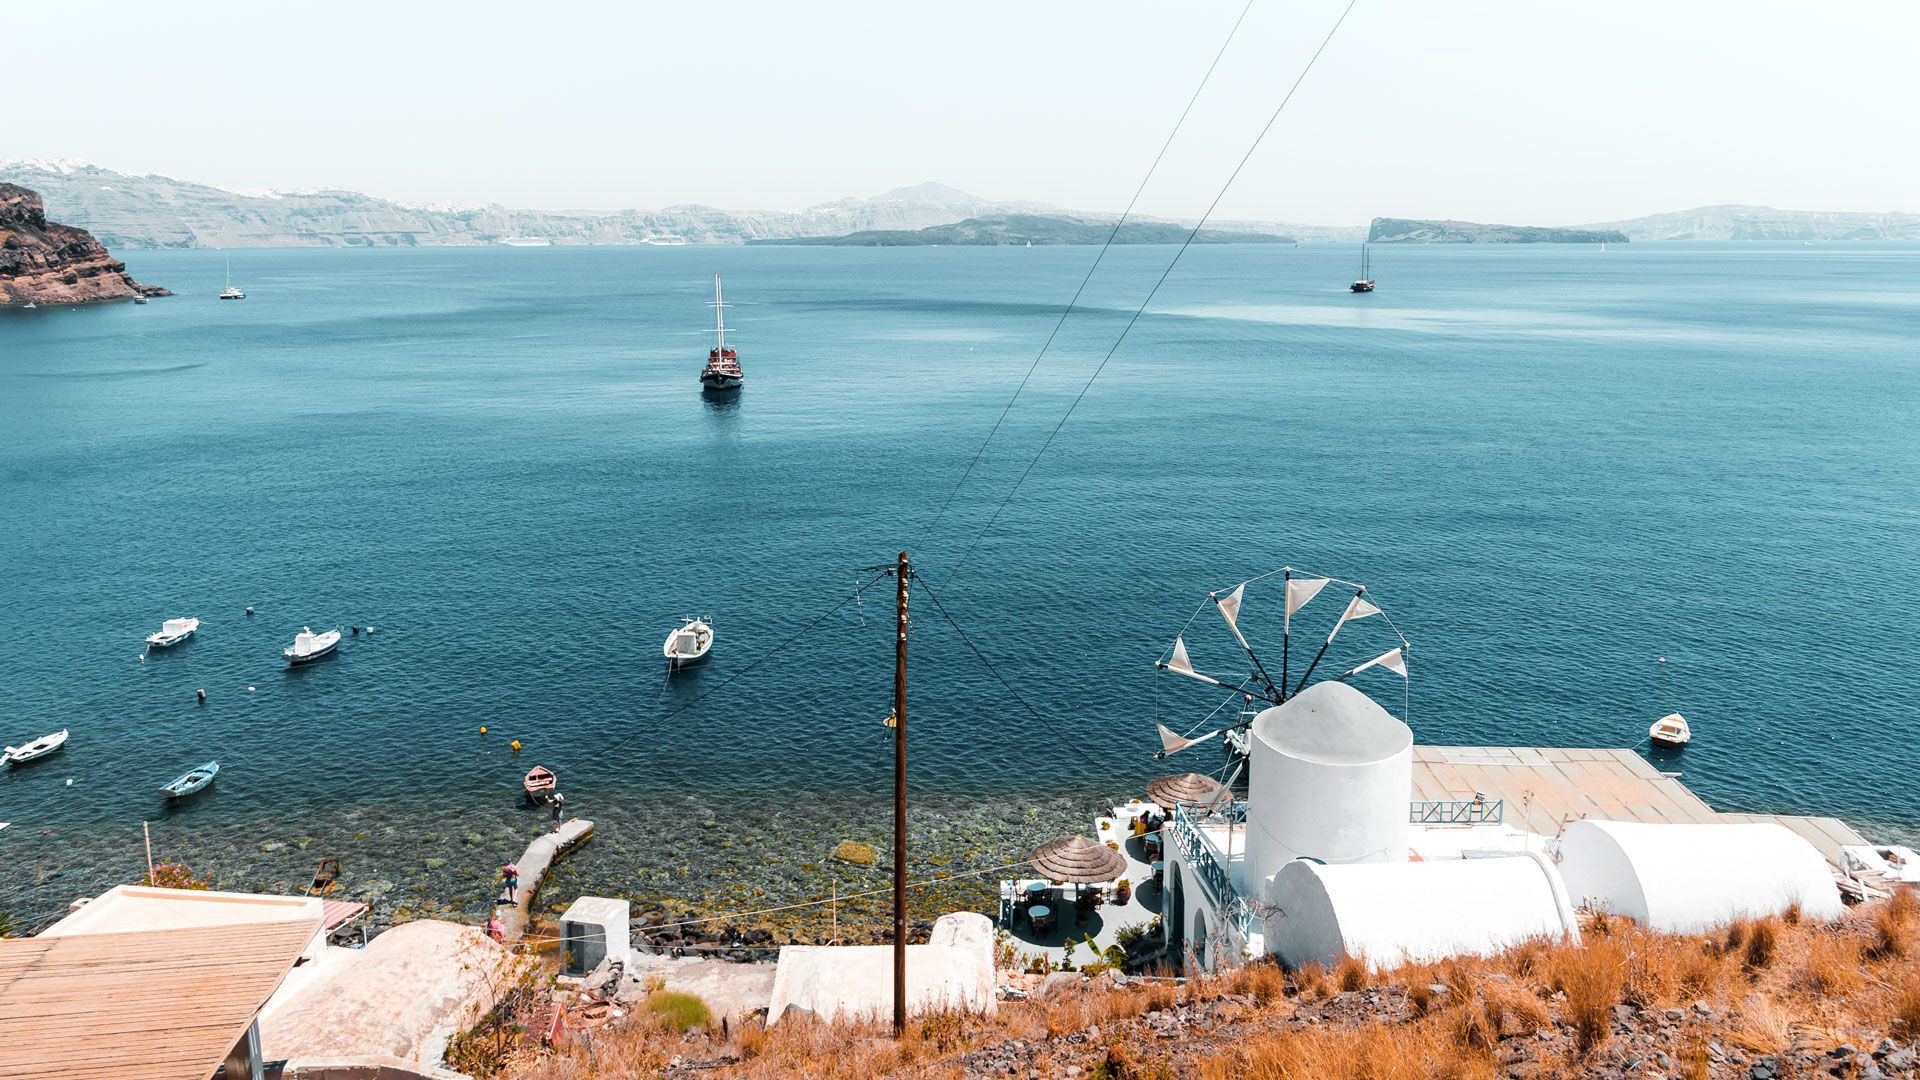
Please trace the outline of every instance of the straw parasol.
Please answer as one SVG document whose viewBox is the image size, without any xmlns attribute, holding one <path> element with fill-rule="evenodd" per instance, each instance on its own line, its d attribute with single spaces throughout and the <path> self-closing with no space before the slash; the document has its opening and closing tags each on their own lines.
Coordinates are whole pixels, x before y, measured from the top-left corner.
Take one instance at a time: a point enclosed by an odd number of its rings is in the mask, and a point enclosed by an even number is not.
<svg viewBox="0 0 1920 1080">
<path fill-rule="evenodd" d="M 1148 784 L 1147 793 L 1150 799 L 1163 807 L 1170 808 L 1179 803 L 1204 803 L 1214 798 L 1221 789 L 1222 785 L 1209 777 L 1190 772 L 1182 775 L 1161 777 Z"/>
<path fill-rule="evenodd" d="M 1047 842 L 1034 850 L 1030 860 L 1032 866 L 1049 880 L 1081 884 L 1103 883 L 1114 880 L 1127 870 L 1127 861 L 1120 853 L 1084 836 L 1074 835 Z"/>
</svg>

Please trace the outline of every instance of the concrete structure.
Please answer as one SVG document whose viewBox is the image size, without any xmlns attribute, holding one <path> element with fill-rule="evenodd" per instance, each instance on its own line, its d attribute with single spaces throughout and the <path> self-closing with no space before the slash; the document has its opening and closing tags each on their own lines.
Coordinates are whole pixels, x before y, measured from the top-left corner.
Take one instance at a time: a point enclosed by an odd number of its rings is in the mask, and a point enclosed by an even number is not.
<svg viewBox="0 0 1920 1080">
<path fill-rule="evenodd" d="M 1810 843 L 1781 825 L 1769 823 L 1669 824 L 1584 820 L 1570 824 L 1560 838 L 1560 870 L 1575 904 L 1626 916 L 1653 930 L 1693 933 L 1740 918 L 1776 914 L 1795 904 L 1807 918 L 1826 922 L 1841 915 L 1842 902 L 1826 861 Z"/>
<path fill-rule="evenodd" d="M 1322 865 L 1303 860 L 1285 865 L 1266 888 L 1262 905 L 1265 948 L 1290 968 L 1312 963 L 1331 965 L 1350 955 L 1381 969 L 1407 961 L 1431 961 L 1459 955 L 1487 955 L 1531 938 L 1578 938 L 1577 917 L 1551 864 L 1535 853 L 1505 856 L 1417 862 Z"/>
<path fill-rule="evenodd" d="M 562 945 L 565 955 L 563 975 L 584 976 L 591 973 L 603 962 L 608 961 L 626 968 L 631 965 L 630 922 L 630 902 L 623 899 L 583 896 L 576 899 L 561 917 L 560 928 Z"/>
<path fill-rule="evenodd" d="M 1286 864 L 1302 855 L 1332 864 L 1405 861 L 1408 831 L 1407 796 L 1411 785 L 1412 731 L 1365 695 L 1343 682 L 1317 682 L 1282 705 L 1261 712 L 1251 727 L 1246 847 L 1249 877 L 1256 891 Z"/>
<path fill-rule="evenodd" d="M 359 954 L 355 961 L 331 971 L 261 1021 L 261 1038 L 267 1056 L 276 1059 L 374 1059 L 389 1057 L 416 1064 L 435 1065 L 443 1058 L 449 1037 L 473 1024 L 493 1005 L 512 979 L 507 950 L 478 929 L 432 919 L 400 924 L 374 938 Z"/>
<path fill-rule="evenodd" d="M 780 952 L 768 1014 L 770 1025 L 792 1012 L 808 1013 L 827 1021 L 839 1017 L 883 1018 L 892 1016 L 892 946 L 786 946 Z M 991 1013 L 996 1003 L 993 963 L 993 923 L 977 913 L 954 913 L 937 920 L 928 944 L 907 947 L 907 997 L 910 1014 L 948 1011 Z"/>
<path fill-rule="evenodd" d="M 202 1080 L 221 1070 L 228 1080 L 261 1080 L 265 1058 L 261 1048 L 257 1015 L 318 930 L 317 919 L 281 919 L 126 931 L 103 928 L 0 941 L 0 1069 L 0 1076 L 71 1080 Z"/>
<path fill-rule="evenodd" d="M 508 941 L 517 940 L 523 933 L 531 907 L 552 864 L 591 837 L 594 827 L 591 821 L 577 818 L 563 822 L 558 830 L 543 834 L 532 841 L 517 862 L 520 883 L 513 896 L 511 904 L 502 906 L 498 913 Z"/>
</svg>

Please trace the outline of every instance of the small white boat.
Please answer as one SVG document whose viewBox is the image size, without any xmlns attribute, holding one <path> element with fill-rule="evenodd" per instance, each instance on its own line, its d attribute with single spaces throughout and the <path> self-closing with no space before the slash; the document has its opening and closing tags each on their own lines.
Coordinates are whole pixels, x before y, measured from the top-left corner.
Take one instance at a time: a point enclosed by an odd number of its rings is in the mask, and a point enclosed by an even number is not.
<svg viewBox="0 0 1920 1080">
<path fill-rule="evenodd" d="M 1680 713 L 1671 713 L 1655 722 L 1649 729 L 1649 738 L 1655 745 L 1672 748 L 1680 748 L 1689 743 L 1691 737 L 1689 724 Z"/>
<path fill-rule="evenodd" d="M 171 800 L 193 794 L 207 787 L 215 780 L 220 768 L 217 761 L 211 761 L 192 769 L 161 787 L 161 791 Z"/>
<path fill-rule="evenodd" d="M 160 631 L 148 636 L 145 640 L 149 648 L 164 648 L 172 646 L 192 636 L 197 630 L 199 619 L 192 617 L 166 619 Z"/>
<path fill-rule="evenodd" d="M 242 300 L 246 298 L 245 291 L 233 285 L 231 275 L 230 258 L 227 262 L 226 281 L 226 288 L 219 294 L 218 299 L 223 300 Z"/>
<path fill-rule="evenodd" d="M 0 760 L 10 764 L 20 764 L 48 755 L 61 748 L 68 739 L 69 731 L 64 729 L 59 732 L 47 735 L 18 747 L 6 746 Z"/>
<path fill-rule="evenodd" d="M 668 635 L 663 646 L 663 654 L 671 670 L 700 661 L 706 657 L 713 645 L 713 631 L 709 624 L 698 618 L 684 618 L 682 626 Z"/>
<path fill-rule="evenodd" d="M 283 652 L 283 660 L 296 665 L 313 661 L 329 654 L 335 650 L 342 636 L 337 629 L 316 634 L 308 627 L 303 627 L 302 631 L 297 634 L 292 645 Z"/>
</svg>

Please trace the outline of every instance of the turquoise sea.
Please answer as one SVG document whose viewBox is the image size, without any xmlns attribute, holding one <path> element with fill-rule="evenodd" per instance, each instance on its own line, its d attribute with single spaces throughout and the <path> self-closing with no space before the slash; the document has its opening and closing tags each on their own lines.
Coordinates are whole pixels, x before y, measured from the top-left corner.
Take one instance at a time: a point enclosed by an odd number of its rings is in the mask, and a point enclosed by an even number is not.
<svg viewBox="0 0 1920 1080">
<path fill-rule="evenodd" d="M 1217 767 L 1212 744 L 1156 764 L 1155 721 L 1187 730 L 1221 700 L 1152 666 L 1207 592 L 1287 564 L 1364 583 L 1413 644 L 1404 705 L 1422 742 L 1633 746 L 1663 712 L 1686 713 L 1697 742 L 1669 767 L 1717 808 L 1839 814 L 1874 834 L 1920 833 L 1920 691 L 1910 671 L 1920 568 L 1920 245 L 1376 247 L 1376 294 L 1347 293 L 1357 253 L 1332 246 L 1193 248 L 989 531 L 982 531 L 1174 250 L 1115 248 L 950 508 L 935 520 L 1094 257 L 1095 249 L 566 248 L 231 252 L 247 301 L 218 303 L 226 252 L 125 252 L 136 276 L 180 294 L 148 305 L 0 312 L 0 739 L 73 730 L 60 756 L 0 776 L 0 911 L 30 925 L 143 866 L 142 820 L 158 853 L 248 888 L 302 884 L 320 854 L 342 855 L 353 891 L 394 910 L 480 910 L 492 871 L 543 819 L 517 802 L 519 776 L 535 762 L 558 770 L 574 810 L 603 824 L 556 889 L 706 898 L 812 895 L 834 840 L 885 837 L 891 665 L 887 582 L 853 596 L 857 570 L 909 548 L 934 595 L 1037 716 L 985 669 L 923 590 L 914 600 L 910 726 L 918 835 L 945 870 L 1004 862 L 1169 767 Z M 735 400 L 703 399 L 696 386 L 713 273 L 724 274 L 749 385 Z M 666 680 L 660 642 L 681 614 L 709 615 L 719 638 L 709 665 Z M 288 672 L 278 656 L 301 625 L 376 628 L 313 667 Z M 223 765 L 215 790 L 169 810 L 156 787 L 209 757 Z M 1348 666 L 1394 643 L 1379 619 L 1344 629 L 1326 664 Z M 1236 653 L 1217 618 L 1202 613 L 1187 638 L 1202 667 L 1228 668 Z M 193 643 L 141 660 L 142 637 L 182 613 L 204 620 Z M 1242 621 L 1263 649 L 1278 649 L 1278 596 L 1251 590 Z M 1295 626 L 1314 649 L 1339 604 L 1329 592 Z M 1357 683 L 1400 712 L 1400 679 L 1375 669 Z"/>
</svg>

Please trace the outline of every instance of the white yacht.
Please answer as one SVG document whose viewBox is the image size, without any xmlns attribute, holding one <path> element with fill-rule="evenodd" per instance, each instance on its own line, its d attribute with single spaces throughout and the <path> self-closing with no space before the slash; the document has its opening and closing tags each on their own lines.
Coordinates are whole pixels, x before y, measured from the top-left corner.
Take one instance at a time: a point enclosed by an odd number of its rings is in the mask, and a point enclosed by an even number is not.
<svg viewBox="0 0 1920 1080">
<path fill-rule="evenodd" d="M 230 259 L 228 259 L 226 269 L 226 287 L 217 297 L 222 300 L 239 300 L 247 298 L 245 292 L 232 283 Z"/>
<path fill-rule="evenodd" d="M 683 618 L 683 625 L 668 635 L 663 646 L 663 653 L 671 671 L 704 660 L 713 644 L 713 631 L 709 624 L 699 618 Z"/>
<path fill-rule="evenodd" d="M 303 627 L 302 631 L 297 634 L 292 645 L 283 652 L 283 659 L 291 664 L 296 665 L 319 659 L 333 652 L 339 643 L 342 636 L 337 629 L 316 634 L 308 627 Z"/>
<path fill-rule="evenodd" d="M 164 648 L 172 646 L 194 635 L 199 624 L 199 619 L 192 617 L 166 619 L 158 632 L 148 635 L 145 640 L 148 648 Z"/>
<path fill-rule="evenodd" d="M 521 247 L 547 247 L 552 246 L 551 241 L 546 237 L 514 236 L 501 239 L 500 243 L 506 246 Z"/>
</svg>

